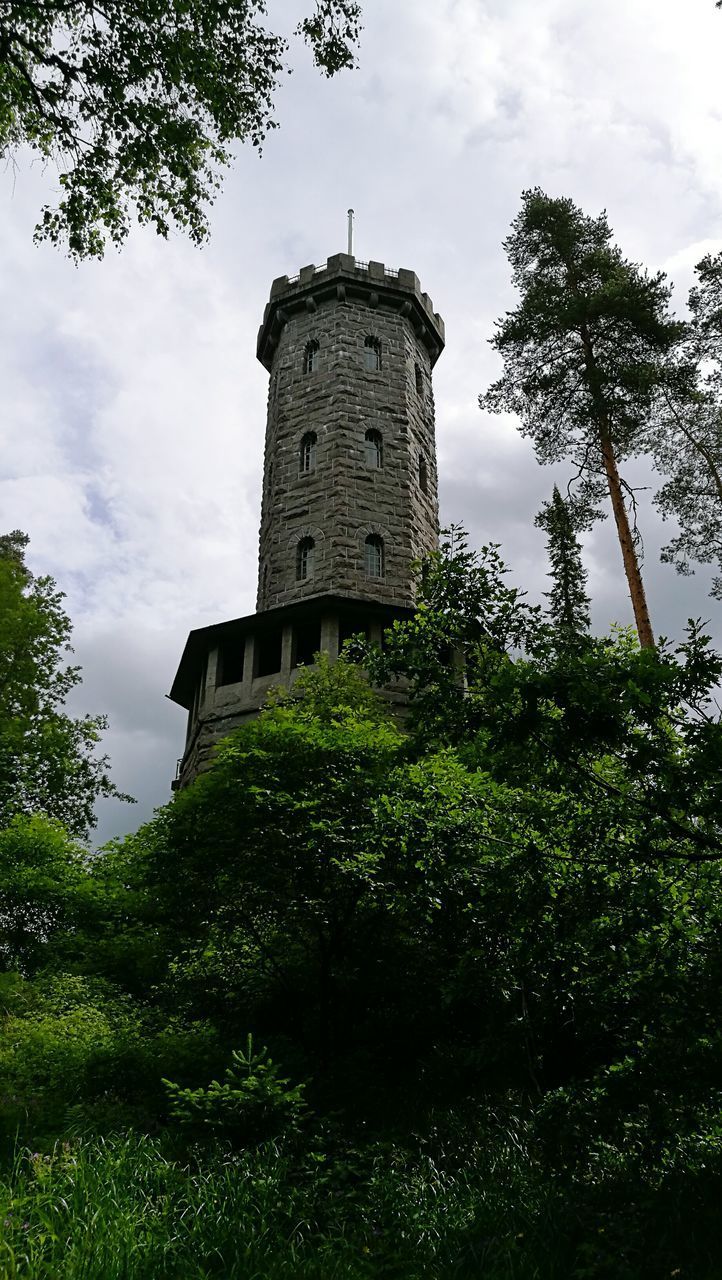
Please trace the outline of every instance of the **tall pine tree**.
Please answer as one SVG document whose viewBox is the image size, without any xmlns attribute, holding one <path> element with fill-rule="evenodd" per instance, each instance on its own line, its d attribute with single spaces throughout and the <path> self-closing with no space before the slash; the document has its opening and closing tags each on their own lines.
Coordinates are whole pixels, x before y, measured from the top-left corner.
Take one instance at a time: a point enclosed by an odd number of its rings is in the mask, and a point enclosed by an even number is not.
<svg viewBox="0 0 722 1280">
<path fill-rule="evenodd" d="M 569 198 L 553 199 L 537 189 L 523 193 L 522 206 L 505 246 L 521 301 L 500 320 L 492 344 L 504 359 L 504 374 L 480 399 L 481 406 L 494 412 L 510 411 L 520 416 L 522 433 L 532 437 L 540 463 L 571 460 L 585 482 L 586 498 L 598 499 L 606 488 L 612 506 L 640 644 L 652 648 L 654 641 L 637 551 L 637 540 L 630 521 L 620 463 L 644 448 L 643 434 L 656 392 L 664 378 L 666 361 L 679 342 L 683 326 L 672 319 L 668 310 L 670 290 L 662 273 L 652 276 L 624 258 L 613 244 L 605 213 L 594 219 L 583 214 Z"/>
<path fill-rule="evenodd" d="M 590 624 L 589 597 L 586 591 L 587 573 L 582 562 L 582 550 L 577 534 L 580 521 L 576 520 L 572 502 L 564 500 L 555 484 L 551 501 L 544 504 L 534 523 L 546 532 L 552 591 L 545 593 L 549 603 L 548 612 L 552 621 L 566 634 L 578 634 L 588 630 Z"/>
</svg>

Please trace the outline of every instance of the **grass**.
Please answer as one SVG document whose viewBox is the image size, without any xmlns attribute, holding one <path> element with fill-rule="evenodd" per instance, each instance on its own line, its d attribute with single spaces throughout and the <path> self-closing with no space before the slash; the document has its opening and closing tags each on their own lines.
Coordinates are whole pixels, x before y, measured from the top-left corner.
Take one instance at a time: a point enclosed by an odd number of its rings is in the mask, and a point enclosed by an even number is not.
<svg viewBox="0 0 722 1280">
<path fill-rule="evenodd" d="M 628 1280 L 650 1276 L 711 1280 L 722 1275 L 704 1238 L 693 1259 L 674 1251 L 679 1224 L 673 1222 L 663 1193 L 658 1218 L 640 1222 L 626 1188 L 583 1189 L 575 1195 L 535 1164 L 517 1135 L 469 1148 L 456 1162 L 380 1144 L 337 1154 L 307 1151 L 302 1156 L 270 1144 L 242 1155 L 208 1150 L 202 1159 L 177 1159 L 162 1139 L 130 1134 L 57 1144 L 50 1154 L 21 1152 L 0 1182 L 0 1274 L 6 1280 L 197 1280 L 218 1276 L 226 1280 L 369 1278 L 476 1280 Z M 716 1232 L 716 1205 L 710 1232 Z"/>
<path fill-rule="evenodd" d="M 181 1277 L 186 1280 L 214 1277 L 273 1280 L 277 1277 L 370 1277 L 479 1276 L 481 1272 L 506 1277 L 526 1274 L 513 1261 L 520 1244 L 491 1229 L 509 1189 L 501 1181 L 480 1198 L 467 1174 L 451 1175 L 426 1156 L 412 1160 L 393 1149 L 376 1148 L 331 1159 L 317 1151 L 300 1162 L 272 1145 L 238 1157 L 217 1152 L 200 1164 L 174 1161 L 158 1139 L 132 1135 L 56 1146 L 51 1154 L 21 1152 L 0 1188 L 0 1210 L 6 1226 L 0 1252 L 2 1276 L 67 1280 Z"/>
</svg>

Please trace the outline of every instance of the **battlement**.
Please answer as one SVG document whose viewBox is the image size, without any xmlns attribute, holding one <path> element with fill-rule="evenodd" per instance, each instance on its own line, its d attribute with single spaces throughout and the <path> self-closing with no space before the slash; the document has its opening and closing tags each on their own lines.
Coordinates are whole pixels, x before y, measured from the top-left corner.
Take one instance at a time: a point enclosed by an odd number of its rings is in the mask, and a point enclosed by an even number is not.
<svg viewBox="0 0 722 1280">
<path fill-rule="evenodd" d="M 294 311 L 315 311 L 319 303 L 327 299 L 343 302 L 348 298 L 365 299 L 371 307 L 389 306 L 408 318 L 415 332 L 428 349 L 432 367 L 440 355 L 445 343 L 445 327 L 441 316 L 434 311 L 432 301 L 422 289 L 416 273 L 406 269 L 391 269 L 376 261 L 362 262 L 347 254 L 337 254 L 329 257 L 323 266 L 307 265 L 294 277 L 282 276 L 274 280 L 258 336 L 257 357 L 269 372 L 284 323 Z"/>
</svg>

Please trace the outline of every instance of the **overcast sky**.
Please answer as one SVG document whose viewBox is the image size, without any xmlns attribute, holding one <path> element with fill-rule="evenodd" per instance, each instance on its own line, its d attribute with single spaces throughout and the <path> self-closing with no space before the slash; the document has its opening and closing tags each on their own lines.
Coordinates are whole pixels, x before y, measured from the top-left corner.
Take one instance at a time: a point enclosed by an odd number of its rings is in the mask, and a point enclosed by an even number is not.
<svg viewBox="0 0 722 1280">
<path fill-rule="evenodd" d="M 486 344 L 496 318 L 514 303 L 502 243 L 526 186 L 570 196 L 591 215 L 604 208 L 626 256 L 671 274 L 682 311 L 696 260 L 722 243 L 722 14 L 707 0 L 365 0 L 360 68 L 328 82 L 314 72 L 308 52 L 297 47 L 276 103 L 280 129 L 269 136 L 262 158 L 242 150 L 211 215 L 211 243 L 200 252 L 176 234 L 169 242 L 136 230 L 121 253 L 75 268 L 56 250 L 31 244 L 38 209 L 55 194 L 56 176 L 24 157 L 0 174 L 2 210 L 0 340 L 1 388 L 0 525 L 29 532 L 31 568 L 54 575 L 66 595 L 85 681 L 73 709 L 109 714 L 106 742 L 118 786 L 139 798 L 135 809 L 108 801 L 101 807 L 98 840 L 133 828 L 165 800 L 184 741 L 185 713 L 165 699 L 189 629 L 250 612 L 254 609 L 267 375 L 255 358 L 256 334 L 272 279 L 345 249 L 347 207 L 357 210 L 356 255 L 415 270 L 446 323 L 447 347 L 434 372 L 442 523 L 465 522 L 475 542 L 499 541 L 517 582 L 539 597 L 547 570 L 543 537 L 532 522 L 554 479 L 509 421 L 480 414 L 476 396 L 498 374 L 498 359 Z M 639 503 L 651 613 L 657 631 L 677 637 L 688 615 L 708 617 L 722 639 L 722 607 L 707 597 L 708 573 L 684 580 L 658 561 L 659 546 L 671 536 L 644 493 Z M 585 540 L 596 631 L 632 618 L 610 519 Z M 289 0 L 269 0 L 270 22 L 289 21 Z M 293 23 L 311 7 L 294 0 Z"/>
</svg>

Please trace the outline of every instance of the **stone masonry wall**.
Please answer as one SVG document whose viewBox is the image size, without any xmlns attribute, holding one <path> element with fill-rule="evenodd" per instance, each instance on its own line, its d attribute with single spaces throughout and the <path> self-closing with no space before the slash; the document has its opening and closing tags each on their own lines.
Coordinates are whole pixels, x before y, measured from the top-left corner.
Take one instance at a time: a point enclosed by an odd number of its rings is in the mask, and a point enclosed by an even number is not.
<svg viewBox="0 0 722 1280">
<path fill-rule="evenodd" d="M 381 287 L 368 298 L 340 291 L 341 296 L 320 297 L 317 305 L 290 313 L 284 321 L 271 362 L 260 541 L 258 607 L 259 611 L 324 593 L 363 597 L 390 604 L 411 605 L 414 597 L 412 562 L 438 546 L 437 476 L 430 352 L 413 320 Z M 381 579 L 366 575 L 363 546 L 369 533 L 383 537 L 386 569 Z M 304 536 L 314 539 L 314 570 L 307 580 L 297 581 L 296 546 Z M 368 464 L 365 434 L 370 428 L 382 433 L 384 465 L 378 470 Z M 301 440 L 308 431 L 317 435 L 315 466 L 309 473 L 300 468 Z M 367 335 L 381 342 L 381 370 L 367 371 L 363 354 Z M 308 342 L 319 342 L 317 369 L 304 373 L 304 351 Z M 426 463 L 426 493 L 421 485 L 420 456 Z"/>
</svg>

